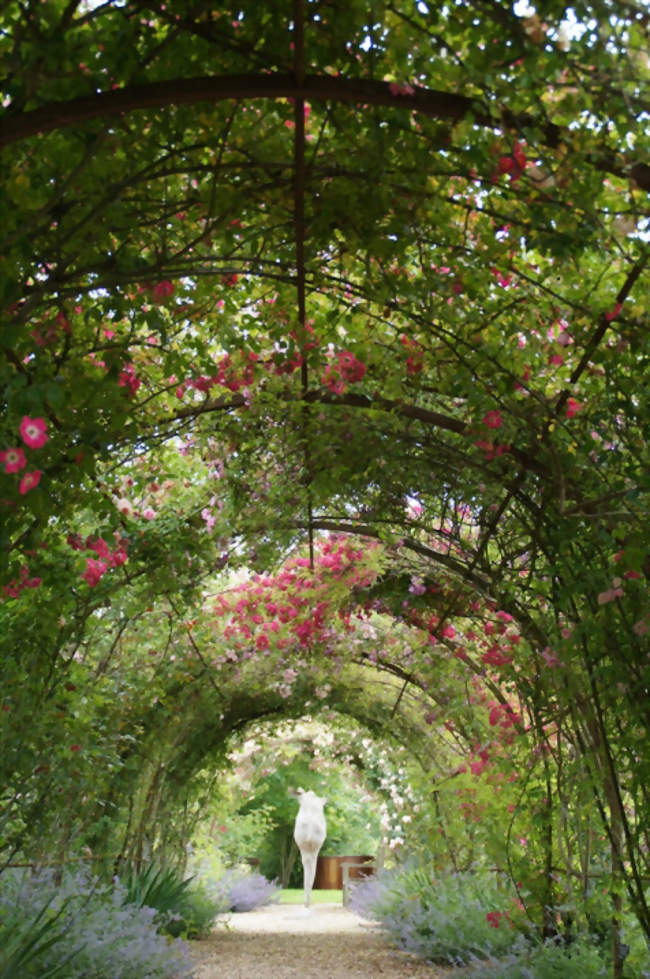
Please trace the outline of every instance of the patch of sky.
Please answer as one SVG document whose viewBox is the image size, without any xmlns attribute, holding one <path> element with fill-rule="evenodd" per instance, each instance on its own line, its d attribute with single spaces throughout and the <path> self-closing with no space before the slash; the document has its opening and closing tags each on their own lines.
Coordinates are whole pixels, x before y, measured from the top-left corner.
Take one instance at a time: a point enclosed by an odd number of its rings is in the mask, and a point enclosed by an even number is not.
<svg viewBox="0 0 650 979">
<path fill-rule="evenodd" d="M 583 24 L 579 22 L 573 8 L 569 7 L 565 12 L 562 21 L 557 25 L 557 29 L 549 29 L 548 36 L 552 39 L 565 38 L 569 41 L 580 40 L 587 31 L 595 32 L 598 26 L 598 22 L 592 19 Z M 517 0 L 512 9 L 515 15 L 520 18 L 529 18 L 537 13 L 535 6 L 528 0 Z"/>
<path fill-rule="evenodd" d="M 111 0 L 111 4 L 109 4 L 104 0 L 82 0 L 79 6 L 80 12 L 94 11 L 101 7 L 107 7 L 112 6 L 116 8 L 121 8 L 125 6 L 128 0 Z"/>
<path fill-rule="evenodd" d="M 518 2 L 513 5 L 513 11 L 517 17 L 527 17 L 532 16 L 535 12 L 535 8 L 530 4 L 529 0 L 518 0 Z"/>
</svg>

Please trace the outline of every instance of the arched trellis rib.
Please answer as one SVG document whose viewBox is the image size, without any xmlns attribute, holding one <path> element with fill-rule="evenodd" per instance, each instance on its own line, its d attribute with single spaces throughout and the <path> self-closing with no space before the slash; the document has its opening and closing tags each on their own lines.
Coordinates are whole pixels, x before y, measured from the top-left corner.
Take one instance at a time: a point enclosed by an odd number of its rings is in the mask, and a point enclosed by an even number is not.
<svg viewBox="0 0 650 979">
<path fill-rule="evenodd" d="M 152 824 L 147 809 L 149 801 L 154 802 L 157 809 L 164 795 L 173 797 L 188 784 L 208 758 L 220 755 L 231 738 L 255 723 L 296 719 L 304 714 L 309 705 L 309 714 L 314 715 L 314 684 L 306 684 L 302 692 L 286 701 L 270 684 L 258 691 L 239 691 L 226 710 L 220 710 L 217 715 L 205 699 L 186 701 L 183 706 L 189 723 L 182 732 L 177 732 L 168 739 L 168 729 L 160 730 L 165 721 L 150 710 L 140 716 L 136 725 L 144 734 L 141 744 L 130 742 L 125 757 L 142 759 L 156 766 L 154 776 L 160 782 L 153 794 L 143 782 L 141 766 L 130 765 L 129 784 L 126 790 L 113 778 L 112 797 L 117 805 L 119 798 L 133 798 L 140 788 L 144 809 L 138 821 L 140 828 Z M 390 707 L 387 699 L 370 691 L 368 707 L 368 688 L 340 681 L 333 684 L 327 703 L 327 710 L 333 709 L 352 720 L 383 741 L 387 738 L 406 749 L 423 768 L 432 760 L 430 733 L 409 713 L 401 713 L 397 721 L 390 724 Z M 175 685 L 168 691 L 170 699 L 182 698 L 183 689 Z M 166 757 L 161 765 L 160 749 Z"/>
<path fill-rule="evenodd" d="M 436 411 L 403 401 L 393 400 L 377 396 L 372 398 L 365 395 L 350 392 L 339 395 L 318 389 L 307 392 L 305 399 L 309 404 L 326 404 L 370 410 L 379 410 L 424 423 L 463 436 L 469 436 L 472 430 L 467 423 Z M 170 422 L 193 418 L 206 413 L 239 409 L 247 406 L 244 395 L 235 394 L 226 398 L 209 399 L 201 404 L 177 410 L 172 419 L 160 419 L 148 426 L 158 431 Z M 509 451 L 521 466 L 541 476 L 549 476 L 548 468 L 524 450 L 513 447 Z M 295 400 L 288 395 L 284 395 L 286 401 Z"/>
<path fill-rule="evenodd" d="M 302 84 L 298 84 L 295 73 L 237 74 L 226 76 L 204 76 L 152 82 L 46 104 L 30 111 L 19 113 L 6 113 L 0 123 L 0 148 L 33 136 L 75 126 L 94 119 L 121 115 L 141 109 L 166 107 L 227 100 L 292 98 L 297 101 L 336 101 L 364 105 L 380 105 L 412 110 L 423 115 L 455 122 L 471 114 L 476 126 L 506 128 L 518 133 L 530 126 L 540 129 L 539 121 L 527 114 L 516 115 L 496 104 L 492 115 L 481 100 L 455 93 L 418 87 L 411 94 L 393 93 L 389 82 L 328 76 L 306 75 Z M 624 166 L 608 148 L 604 148 L 591 162 L 599 169 L 622 177 L 631 176 L 642 190 L 650 191 L 650 165 L 637 161 Z M 546 121 L 540 126 L 544 142 L 552 148 L 559 146 L 567 134 L 562 127 Z"/>
<path fill-rule="evenodd" d="M 479 125 L 496 125 L 480 102 L 462 95 L 420 88 L 412 95 L 393 95 L 388 83 L 364 79 L 352 79 L 329 76 L 305 75 L 302 86 L 298 84 L 295 73 L 246 74 L 225 76 L 203 76 L 147 83 L 51 103 L 21 114 L 7 113 L 0 126 L 0 148 L 31 136 L 77 125 L 101 117 L 117 116 L 141 109 L 221 101 L 229 99 L 264 99 L 291 98 L 297 101 L 326 100 L 409 108 L 433 117 L 458 120 L 471 112 Z M 549 134 L 555 143 L 559 142 L 559 127 L 553 127 Z"/>
<path fill-rule="evenodd" d="M 225 740 L 239 733 L 254 722 L 286 720 L 298 717 L 306 712 L 306 702 L 309 702 L 309 713 L 314 714 L 313 688 L 306 686 L 304 695 L 300 695 L 289 702 L 284 700 L 275 692 L 267 690 L 259 694 L 252 693 L 240 698 L 216 725 L 213 716 L 205 711 L 199 715 L 195 736 L 176 745 L 176 762 L 170 762 L 169 770 L 173 772 L 175 766 L 184 767 L 189 758 L 194 757 L 196 765 Z M 355 720 L 378 736 L 385 738 L 387 723 L 390 719 L 390 706 L 386 699 L 372 698 L 374 702 L 370 710 L 363 709 L 363 694 L 349 683 L 341 682 L 333 686 L 328 698 L 327 707 Z M 400 724 L 393 724 L 390 729 L 391 737 L 410 752 L 416 760 L 428 740 L 426 731 L 405 714 L 400 714 Z"/>
<path fill-rule="evenodd" d="M 312 521 L 313 515 L 310 485 L 311 475 L 311 464 L 308 429 L 309 419 L 307 405 L 305 400 L 309 385 L 308 364 L 306 352 L 306 295 L 305 244 L 305 99 L 297 98 L 294 103 L 294 213 L 298 326 L 301 350 L 301 388 L 304 405 L 302 420 L 308 519 L 309 565 L 314 568 L 314 547 Z M 294 0 L 294 68 L 297 88 L 302 88 L 305 74 L 304 32 L 304 13 L 302 0 Z"/>
<path fill-rule="evenodd" d="M 586 344 L 581 359 L 572 372 L 570 378 L 571 385 L 575 385 L 587 367 L 593 355 L 610 327 L 612 320 L 617 317 L 609 313 L 603 313 L 594 332 Z M 619 308 L 630 294 L 637 280 L 646 268 L 650 254 L 647 250 L 642 255 L 629 272 L 616 297 L 616 304 Z M 554 413 L 556 418 L 565 406 L 572 390 L 564 388 L 558 397 Z M 549 422 L 546 427 L 548 431 Z"/>
<path fill-rule="evenodd" d="M 396 714 L 408 685 L 415 687 L 422 693 L 426 693 L 435 703 L 446 709 L 447 705 L 444 698 L 434 689 L 425 689 L 412 671 L 406 670 L 398 664 L 380 656 L 371 667 L 380 671 L 384 671 L 394 677 L 403 681 L 397 700 L 392 710 L 392 717 Z M 479 662 L 465 654 L 464 662 L 475 676 L 479 677 L 496 701 L 506 707 L 509 705 L 509 698 L 491 678 Z M 352 660 L 361 666 L 370 668 L 370 660 L 366 653 Z M 464 737 L 469 741 L 469 737 L 463 729 L 463 725 L 455 717 L 455 721 Z M 523 730 L 522 722 L 516 722 L 515 726 L 519 729 Z"/>
</svg>

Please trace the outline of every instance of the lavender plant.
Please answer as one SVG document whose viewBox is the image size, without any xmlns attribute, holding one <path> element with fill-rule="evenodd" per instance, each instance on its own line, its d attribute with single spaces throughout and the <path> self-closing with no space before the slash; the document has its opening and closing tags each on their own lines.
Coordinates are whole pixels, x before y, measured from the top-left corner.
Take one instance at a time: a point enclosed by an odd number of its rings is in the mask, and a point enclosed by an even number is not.
<svg viewBox="0 0 650 979">
<path fill-rule="evenodd" d="M 348 905 L 351 910 L 363 918 L 374 920 L 381 920 L 382 914 L 382 909 L 388 905 L 391 886 L 394 881 L 395 875 L 393 871 L 383 871 L 372 876 L 350 882 L 349 900 Z"/>
<path fill-rule="evenodd" d="M 34 975 L 33 969 L 38 968 L 41 979 L 53 979 L 57 976 L 61 976 L 69 961 L 75 955 L 76 949 L 65 959 L 44 973 L 38 963 L 52 946 L 62 943 L 66 934 L 65 922 L 60 920 L 60 913 L 53 915 L 50 911 L 50 902 L 48 898 L 40 909 L 35 909 L 33 914 L 26 917 L 22 908 L 16 906 L 12 907 L 0 903 L 0 979 L 14 979 L 19 975 L 25 976 Z"/>
<path fill-rule="evenodd" d="M 278 899 L 280 891 L 277 881 L 270 881 L 261 874 L 230 870 L 213 887 L 213 895 L 220 900 L 223 911 L 245 912 L 268 904 Z"/>
<path fill-rule="evenodd" d="M 441 964 L 464 965 L 504 954 L 515 945 L 519 933 L 513 921 L 515 903 L 493 880 L 466 875 L 438 877 L 432 869 L 405 866 L 357 883 L 351 892 L 350 907 L 360 915 L 378 919 L 393 941 L 400 947 L 430 961 Z"/>
<path fill-rule="evenodd" d="M 354 883 L 350 895 L 350 908 L 359 915 L 380 921 L 388 935 L 398 946 L 432 962 L 468 966 L 470 971 L 462 973 L 470 979 L 599 979 L 609 974 L 606 953 L 592 937 L 584 935 L 568 946 L 559 942 L 538 940 L 517 911 L 517 900 L 509 896 L 494 878 L 483 875 L 458 875 L 438 877 L 430 870 L 405 866 Z M 642 954 L 636 954 L 625 974 L 631 979 L 644 979 L 649 975 L 639 963 L 648 959 Z"/>
<path fill-rule="evenodd" d="M 33 876 L 22 872 L 6 871 L 0 878 L 0 923 L 12 922 L 25 937 L 24 949 L 31 948 L 35 954 L 23 959 L 20 971 L 0 973 L 8 978 L 37 979 L 60 976 L 64 979 L 177 979 L 191 975 L 192 968 L 187 947 L 181 940 L 171 940 L 158 933 L 155 923 L 156 910 L 124 903 L 125 890 L 117 881 L 114 885 L 102 884 L 84 870 L 65 874 L 60 884 L 56 884 L 52 872 L 43 872 Z M 56 940 L 40 941 L 39 930 L 46 919 L 54 922 L 45 936 Z"/>
</svg>

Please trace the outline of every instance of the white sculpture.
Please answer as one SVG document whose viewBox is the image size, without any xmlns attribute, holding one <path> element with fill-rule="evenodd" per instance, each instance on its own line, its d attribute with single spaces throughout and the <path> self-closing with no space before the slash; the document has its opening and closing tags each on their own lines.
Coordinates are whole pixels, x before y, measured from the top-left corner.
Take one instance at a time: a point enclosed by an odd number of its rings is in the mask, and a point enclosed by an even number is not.
<svg viewBox="0 0 650 979">
<path fill-rule="evenodd" d="M 318 796 L 311 790 L 307 791 L 298 788 L 297 794 L 300 807 L 296 818 L 294 830 L 294 838 L 300 852 L 303 866 L 303 877 L 305 901 L 305 907 L 310 907 L 310 896 L 315 876 L 318 853 L 326 837 L 326 823 L 323 810 L 326 799 Z"/>
</svg>

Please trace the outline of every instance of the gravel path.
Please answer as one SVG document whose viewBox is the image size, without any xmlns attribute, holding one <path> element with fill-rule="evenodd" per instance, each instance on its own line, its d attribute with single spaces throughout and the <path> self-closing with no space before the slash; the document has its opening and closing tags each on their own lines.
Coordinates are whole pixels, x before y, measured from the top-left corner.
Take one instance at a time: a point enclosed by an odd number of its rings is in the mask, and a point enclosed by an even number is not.
<svg viewBox="0 0 650 979">
<path fill-rule="evenodd" d="M 361 977 L 383 979 L 441 979 L 454 976 L 461 979 L 461 971 L 429 967 L 408 954 L 389 947 L 378 925 L 364 920 L 340 905 L 320 904 L 307 909 L 301 906 L 276 904 L 250 912 L 233 915 L 221 921 L 213 934 L 208 939 L 192 943 L 193 956 L 198 965 L 196 979 L 357 979 Z"/>
</svg>

